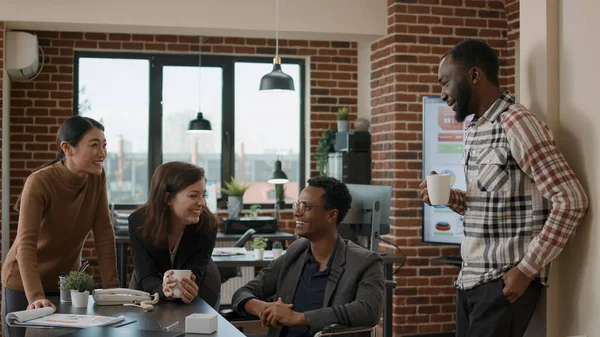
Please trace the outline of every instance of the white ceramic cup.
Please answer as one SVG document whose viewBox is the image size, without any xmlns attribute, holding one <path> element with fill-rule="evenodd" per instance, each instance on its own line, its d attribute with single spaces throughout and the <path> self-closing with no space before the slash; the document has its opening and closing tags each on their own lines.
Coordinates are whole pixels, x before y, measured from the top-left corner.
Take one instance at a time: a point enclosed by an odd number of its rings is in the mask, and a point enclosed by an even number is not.
<svg viewBox="0 0 600 337">
<path fill-rule="evenodd" d="M 173 298 L 181 298 L 181 291 L 180 286 L 181 280 L 185 277 L 189 279 L 191 279 L 192 271 L 190 270 L 173 270 L 173 277 L 178 280 L 178 285 L 174 288 L 171 289 L 173 293 Z"/>
<path fill-rule="evenodd" d="M 450 175 L 446 174 L 436 174 L 426 176 L 428 194 L 431 205 L 445 205 L 449 202 L 451 185 L 450 184 Z"/>
</svg>

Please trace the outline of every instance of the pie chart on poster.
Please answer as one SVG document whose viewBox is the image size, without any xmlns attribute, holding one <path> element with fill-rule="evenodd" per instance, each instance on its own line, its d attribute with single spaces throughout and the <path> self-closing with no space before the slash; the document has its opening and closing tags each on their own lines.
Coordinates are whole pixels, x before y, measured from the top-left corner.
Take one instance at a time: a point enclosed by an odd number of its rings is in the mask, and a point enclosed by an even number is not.
<svg viewBox="0 0 600 337">
<path fill-rule="evenodd" d="M 456 181 L 456 177 L 455 173 L 452 170 L 446 169 L 439 173 L 444 174 L 448 174 L 450 177 L 450 186 L 453 187 Z"/>
</svg>

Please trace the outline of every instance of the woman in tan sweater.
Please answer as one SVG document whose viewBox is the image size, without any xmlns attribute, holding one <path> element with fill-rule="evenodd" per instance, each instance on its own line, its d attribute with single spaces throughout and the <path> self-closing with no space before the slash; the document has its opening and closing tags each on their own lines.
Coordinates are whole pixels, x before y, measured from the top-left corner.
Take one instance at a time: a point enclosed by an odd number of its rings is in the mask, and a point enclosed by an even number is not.
<svg viewBox="0 0 600 337">
<path fill-rule="evenodd" d="M 5 317 L 9 312 L 46 307 L 56 307 L 46 297 L 46 293 L 58 291 L 58 281 L 59 275 L 79 268 L 81 251 L 88 233 L 93 230 L 103 288 L 118 288 L 114 232 L 111 224 L 107 199 L 106 178 L 102 164 L 106 156 L 106 140 L 104 136 L 104 127 L 94 119 L 78 116 L 73 116 L 65 121 L 58 130 L 57 138 L 58 154 L 56 160 L 30 175 L 27 179 L 20 197 L 15 208 L 19 210 L 19 218 L 16 238 L 2 267 L 2 319 L 4 336 L 18 335 L 18 331 L 7 327 Z"/>
</svg>

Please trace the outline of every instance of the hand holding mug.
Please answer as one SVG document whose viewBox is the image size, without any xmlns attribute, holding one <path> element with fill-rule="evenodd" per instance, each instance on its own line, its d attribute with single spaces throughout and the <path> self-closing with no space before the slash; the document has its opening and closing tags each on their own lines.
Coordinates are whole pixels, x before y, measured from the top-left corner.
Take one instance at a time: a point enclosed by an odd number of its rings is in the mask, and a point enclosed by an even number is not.
<svg viewBox="0 0 600 337">
<path fill-rule="evenodd" d="M 170 299 L 174 298 L 174 290 L 177 286 L 178 281 L 177 280 L 174 276 L 174 271 L 172 270 L 168 270 L 168 271 L 164 273 L 163 278 L 163 285 L 162 283 L 163 292 L 166 298 Z"/>
<path fill-rule="evenodd" d="M 183 302 L 187 304 L 191 303 L 198 295 L 198 290 L 199 290 L 198 286 L 195 282 L 196 278 L 195 274 L 192 273 L 190 278 L 184 276 L 179 283 L 180 297 Z"/>
<path fill-rule="evenodd" d="M 427 177 L 420 185 L 421 191 L 421 196 L 424 202 L 431 206 L 440 205 L 444 205 L 448 204 L 450 197 L 450 191 L 451 187 L 450 180 L 450 175 L 446 174 L 438 174 L 433 170 Z"/>
</svg>

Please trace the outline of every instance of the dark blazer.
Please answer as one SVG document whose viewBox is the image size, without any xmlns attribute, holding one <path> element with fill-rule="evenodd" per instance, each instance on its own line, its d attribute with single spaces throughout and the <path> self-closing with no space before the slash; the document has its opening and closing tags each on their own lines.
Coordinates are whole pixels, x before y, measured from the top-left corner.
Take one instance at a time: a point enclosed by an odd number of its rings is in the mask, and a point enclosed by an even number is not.
<svg viewBox="0 0 600 337">
<path fill-rule="evenodd" d="M 163 273 L 171 269 L 187 269 L 192 270 L 196 277 L 196 283 L 199 287 L 198 295 L 212 307 L 216 304 L 221 287 L 219 271 L 211 256 L 216 242 L 217 227 L 205 234 L 196 232 L 193 226 L 186 226 L 176 253 L 173 266 L 172 266 L 168 247 L 162 248 L 157 248 L 143 241 L 139 227 L 142 223 L 143 211 L 137 210 L 129 216 L 129 232 L 131 244 L 132 257 L 135 269 L 129 287 L 151 293 L 158 292 L 162 300 L 166 299 L 162 290 Z"/>
<path fill-rule="evenodd" d="M 384 295 L 384 284 L 383 261 L 379 254 L 367 250 L 338 236 L 336 253 L 331 268 L 326 287 L 322 309 L 305 312 L 305 316 L 309 324 L 311 336 L 327 325 L 337 323 L 349 326 L 376 326 L 380 320 Z M 272 262 L 268 267 L 261 270 L 257 277 L 235 292 L 232 299 L 232 307 L 239 313 L 243 315 L 245 311 L 241 305 L 248 299 L 254 298 L 265 301 L 274 295 L 282 298 L 285 303 L 292 303 L 300 276 L 305 262 L 309 243 L 308 239 L 297 239 L 288 249 L 285 254 Z M 269 336 L 275 336 L 279 335 L 279 329 L 270 328 Z"/>
</svg>

